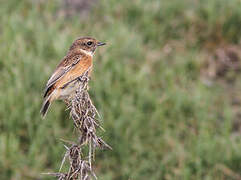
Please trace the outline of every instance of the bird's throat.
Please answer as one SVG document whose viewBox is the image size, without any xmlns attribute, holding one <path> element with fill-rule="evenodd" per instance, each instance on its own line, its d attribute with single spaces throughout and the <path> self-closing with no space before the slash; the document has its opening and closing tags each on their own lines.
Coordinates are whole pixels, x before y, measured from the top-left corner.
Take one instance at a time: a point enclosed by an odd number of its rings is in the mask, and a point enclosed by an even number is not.
<svg viewBox="0 0 241 180">
<path fill-rule="evenodd" d="M 89 56 L 93 57 L 94 52 L 81 49 L 80 50 L 81 52 Z"/>
</svg>

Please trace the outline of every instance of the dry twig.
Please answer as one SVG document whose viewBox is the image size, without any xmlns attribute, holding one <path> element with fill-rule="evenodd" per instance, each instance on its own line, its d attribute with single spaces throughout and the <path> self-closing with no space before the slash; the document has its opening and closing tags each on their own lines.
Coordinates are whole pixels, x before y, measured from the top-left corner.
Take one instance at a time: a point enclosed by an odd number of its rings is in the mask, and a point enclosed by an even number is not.
<svg viewBox="0 0 241 180">
<path fill-rule="evenodd" d="M 54 176 L 58 178 L 58 180 L 78 180 L 76 179 L 84 180 L 88 180 L 92 177 L 97 178 L 92 168 L 92 161 L 94 157 L 94 153 L 96 148 L 107 148 L 111 149 L 111 147 L 107 144 L 99 137 L 97 136 L 96 131 L 97 128 L 104 129 L 99 125 L 99 121 L 95 116 L 99 114 L 92 102 L 88 93 L 88 83 L 89 79 L 88 74 L 88 70 L 83 76 L 79 77 L 77 83 L 79 83 L 79 88 L 76 93 L 70 96 L 66 103 L 67 103 L 68 109 L 70 109 L 70 115 L 73 120 L 75 128 L 79 134 L 78 141 L 77 143 L 69 142 L 70 146 L 71 147 L 65 146 L 66 152 L 62 161 L 59 172 L 61 170 L 63 165 L 67 157 L 70 165 L 67 173 L 60 173 L 62 172 L 54 173 L 46 173 L 46 174 Z M 84 145 L 88 147 L 88 160 L 83 160 L 84 155 L 81 151 Z"/>
</svg>

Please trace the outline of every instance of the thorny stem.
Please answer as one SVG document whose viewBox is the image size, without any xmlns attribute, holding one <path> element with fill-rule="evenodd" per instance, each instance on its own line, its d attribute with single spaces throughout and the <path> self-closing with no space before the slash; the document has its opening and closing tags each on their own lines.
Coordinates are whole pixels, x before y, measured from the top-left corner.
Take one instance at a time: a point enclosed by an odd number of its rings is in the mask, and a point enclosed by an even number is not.
<svg viewBox="0 0 241 180">
<path fill-rule="evenodd" d="M 67 173 L 57 172 L 59 173 L 46 173 L 46 174 L 54 176 L 58 178 L 58 180 L 78 180 L 76 179 L 84 180 L 88 180 L 92 177 L 97 178 L 92 168 L 92 161 L 94 157 L 94 152 L 96 148 L 107 148 L 111 149 L 111 147 L 107 144 L 99 137 L 96 134 L 96 128 L 104 129 L 99 125 L 99 121 L 100 120 L 96 119 L 96 114 L 99 118 L 100 116 L 98 112 L 92 102 L 89 96 L 88 91 L 88 83 L 89 79 L 88 75 L 89 71 L 86 71 L 86 73 L 80 77 L 78 79 L 75 83 L 78 83 L 79 89 L 73 95 L 69 97 L 68 101 L 66 102 L 68 107 L 70 110 L 70 115 L 73 120 L 74 125 L 79 135 L 77 143 L 68 142 L 70 145 L 70 147 L 64 145 L 66 149 L 66 152 L 63 158 L 59 171 L 61 171 L 63 165 L 67 157 L 69 161 L 69 169 Z M 83 160 L 82 147 L 87 145 L 88 149 L 88 161 Z"/>
</svg>

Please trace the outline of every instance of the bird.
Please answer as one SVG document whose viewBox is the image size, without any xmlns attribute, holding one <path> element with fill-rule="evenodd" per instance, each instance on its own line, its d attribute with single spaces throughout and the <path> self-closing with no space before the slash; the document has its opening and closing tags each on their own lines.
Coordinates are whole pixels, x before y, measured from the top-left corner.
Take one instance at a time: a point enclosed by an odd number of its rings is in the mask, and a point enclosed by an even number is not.
<svg viewBox="0 0 241 180">
<path fill-rule="evenodd" d="M 56 68 L 52 75 L 47 82 L 44 92 L 44 98 L 42 106 L 40 112 L 44 119 L 46 115 L 50 106 L 53 101 L 58 99 L 65 100 L 72 94 L 76 91 L 78 87 L 77 82 L 82 75 L 84 75 L 88 70 L 88 77 L 92 71 L 93 65 L 93 56 L 95 51 L 98 47 L 107 44 L 99 41 L 94 38 L 90 37 L 80 37 L 73 42 L 66 55 L 61 61 Z"/>
</svg>

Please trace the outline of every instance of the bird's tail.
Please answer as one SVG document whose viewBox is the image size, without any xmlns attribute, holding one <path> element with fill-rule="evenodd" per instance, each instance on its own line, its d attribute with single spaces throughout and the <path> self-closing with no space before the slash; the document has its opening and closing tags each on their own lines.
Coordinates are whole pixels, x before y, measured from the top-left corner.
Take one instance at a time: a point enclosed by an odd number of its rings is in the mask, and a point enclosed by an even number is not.
<svg viewBox="0 0 241 180">
<path fill-rule="evenodd" d="M 51 95 L 47 97 L 44 101 L 41 108 L 40 112 L 42 116 L 43 120 L 44 119 L 47 113 L 52 101 L 51 100 Z"/>
</svg>

